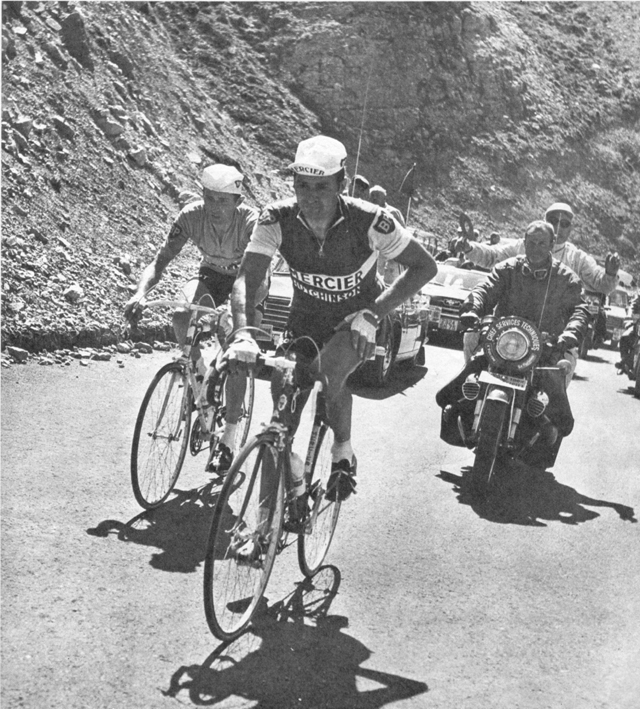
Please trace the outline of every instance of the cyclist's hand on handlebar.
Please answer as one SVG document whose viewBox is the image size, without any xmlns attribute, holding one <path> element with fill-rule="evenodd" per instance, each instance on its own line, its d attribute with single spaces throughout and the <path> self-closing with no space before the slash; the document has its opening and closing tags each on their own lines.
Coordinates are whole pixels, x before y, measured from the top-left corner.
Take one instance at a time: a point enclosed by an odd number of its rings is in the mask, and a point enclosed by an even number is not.
<svg viewBox="0 0 640 709">
<path fill-rule="evenodd" d="M 241 333 L 231 342 L 225 354 L 225 359 L 230 362 L 240 362 L 252 364 L 256 362 L 258 356 L 260 351 L 258 344 L 250 335 Z"/>
<path fill-rule="evenodd" d="M 362 359 L 367 359 L 371 357 L 374 351 L 376 342 L 376 334 L 379 321 L 377 316 L 371 310 L 365 309 L 346 316 L 345 321 L 350 325 L 352 345 Z"/>
</svg>

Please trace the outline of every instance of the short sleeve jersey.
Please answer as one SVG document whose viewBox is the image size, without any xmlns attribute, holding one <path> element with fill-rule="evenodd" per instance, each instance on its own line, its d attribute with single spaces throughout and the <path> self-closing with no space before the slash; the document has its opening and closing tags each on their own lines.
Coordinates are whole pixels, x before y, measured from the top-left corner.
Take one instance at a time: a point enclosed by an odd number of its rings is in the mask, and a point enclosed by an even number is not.
<svg viewBox="0 0 640 709">
<path fill-rule="evenodd" d="M 376 261 L 379 254 L 388 259 L 393 259 L 403 252 L 411 238 L 411 234 L 390 216 L 388 211 L 373 204 L 339 194 L 336 216 L 322 245 L 307 224 L 294 198 L 267 206 L 261 214 L 246 251 L 271 257 L 278 249 L 289 266 L 294 289 L 291 307 L 290 324 L 294 332 L 302 334 L 307 330 L 303 323 L 313 320 L 333 327 L 347 315 L 363 308 L 370 307 L 383 288 L 376 271 Z"/>
<path fill-rule="evenodd" d="M 237 206 L 232 223 L 226 231 L 219 232 L 205 212 L 203 200 L 199 200 L 186 205 L 180 212 L 173 223 L 168 236 L 159 254 L 170 259 L 175 257 L 187 241 L 192 241 L 201 253 L 201 267 L 226 275 L 236 275 L 243 255 L 258 218 L 258 211 L 241 203 Z"/>
</svg>

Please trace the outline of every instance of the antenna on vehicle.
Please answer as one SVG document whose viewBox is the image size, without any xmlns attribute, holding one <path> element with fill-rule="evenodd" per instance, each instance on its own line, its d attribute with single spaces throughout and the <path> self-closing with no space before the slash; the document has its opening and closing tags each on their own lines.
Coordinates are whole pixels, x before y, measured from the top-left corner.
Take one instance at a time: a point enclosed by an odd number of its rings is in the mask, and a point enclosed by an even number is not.
<svg viewBox="0 0 640 709">
<path fill-rule="evenodd" d="M 363 104 L 362 117 L 359 136 L 354 175 L 358 175 L 358 168 L 363 134 L 366 110 L 370 83 L 373 67 L 373 61 L 370 65 L 365 92 L 365 96 Z M 350 196 L 353 196 L 354 184 L 352 181 L 350 192 Z"/>
<path fill-rule="evenodd" d="M 411 201 L 414 190 L 414 179 L 416 164 L 418 164 L 414 162 L 402 181 L 400 188 L 400 193 L 408 195 L 407 213 L 406 214 L 405 223 L 408 225 L 411 208 Z"/>
</svg>

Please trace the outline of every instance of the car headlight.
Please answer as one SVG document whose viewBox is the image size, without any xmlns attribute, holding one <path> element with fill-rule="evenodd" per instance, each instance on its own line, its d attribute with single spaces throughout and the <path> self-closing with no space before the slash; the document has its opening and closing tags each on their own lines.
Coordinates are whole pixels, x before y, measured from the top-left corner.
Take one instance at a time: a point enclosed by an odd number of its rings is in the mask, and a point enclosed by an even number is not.
<svg viewBox="0 0 640 709">
<path fill-rule="evenodd" d="M 529 343 L 526 337 L 520 330 L 510 329 L 501 333 L 496 343 L 496 350 L 500 357 L 507 361 L 518 361 L 525 357 L 529 349 Z"/>
</svg>

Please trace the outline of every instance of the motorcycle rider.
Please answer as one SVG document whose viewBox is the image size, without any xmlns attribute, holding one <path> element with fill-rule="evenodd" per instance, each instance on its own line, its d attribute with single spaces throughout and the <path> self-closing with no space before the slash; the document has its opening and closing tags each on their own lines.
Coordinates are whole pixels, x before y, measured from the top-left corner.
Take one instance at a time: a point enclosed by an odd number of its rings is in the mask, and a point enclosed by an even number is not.
<svg viewBox="0 0 640 709">
<path fill-rule="evenodd" d="M 556 233 L 556 238 L 552 253 L 553 257 L 560 261 L 574 271 L 587 289 L 606 295 L 613 291 L 617 283 L 617 275 L 620 265 L 620 259 L 617 253 L 607 253 L 604 267 L 599 266 L 593 257 L 580 249 L 568 240 L 572 229 L 574 214 L 570 206 L 565 203 L 557 202 L 550 205 L 545 212 L 545 220 L 552 225 Z M 505 259 L 525 253 L 524 239 L 505 241 L 492 245 L 476 241 L 470 242 L 463 235 L 456 240 L 455 249 L 464 253 L 466 258 L 478 266 L 489 269 Z M 465 337 L 465 359 L 469 357 L 478 345 L 477 333 L 467 333 Z M 595 337 L 604 340 L 606 333 L 606 324 L 602 312 L 595 324 Z"/>
<path fill-rule="evenodd" d="M 477 327 L 484 315 L 494 313 L 495 317 L 514 316 L 525 318 L 537 326 L 547 337 L 542 361 L 546 364 L 554 364 L 561 359 L 567 359 L 572 366 L 566 380 L 570 381 L 577 358 L 577 350 L 586 329 L 589 313 L 582 299 L 580 281 L 574 272 L 552 256 L 555 236 L 551 223 L 538 220 L 529 224 L 525 231 L 523 242 L 526 253 L 506 259 L 495 266 L 485 281 L 477 285 L 470 294 L 461 317 L 464 327 Z M 454 379 L 438 392 L 435 399 L 443 411 L 443 426 L 441 437 L 454 445 L 465 445 L 462 439 L 456 444 L 452 438 L 451 426 L 456 425 L 459 414 L 471 428 L 473 409 L 464 410 L 460 388 L 468 375 L 487 367 L 485 353 L 477 353 Z M 550 401 L 548 410 L 550 422 L 546 432 L 550 453 L 544 465 L 553 465 L 557 451 L 556 441 L 570 433 L 573 427 L 573 419 L 566 394 L 565 380 L 547 375 L 544 387 Z"/>
</svg>

